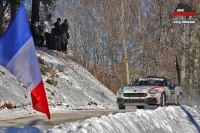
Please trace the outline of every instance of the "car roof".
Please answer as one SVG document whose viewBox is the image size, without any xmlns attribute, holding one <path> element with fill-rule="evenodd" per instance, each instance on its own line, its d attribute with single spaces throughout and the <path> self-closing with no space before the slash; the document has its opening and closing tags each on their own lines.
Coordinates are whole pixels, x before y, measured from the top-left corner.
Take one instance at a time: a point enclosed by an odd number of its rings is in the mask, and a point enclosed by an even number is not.
<svg viewBox="0 0 200 133">
<path fill-rule="evenodd" d="M 153 76 L 149 75 L 151 76 L 141 77 L 142 78 L 158 78 L 165 79 L 169 79 L 169 78 L 158 76 Z"/>
<path fill-rule="evenodd" d="M 144 77 L 145 78 L 164 78 L 166 77 L 156 76 L 150 76 L 152 75 Z"/>
</svg>

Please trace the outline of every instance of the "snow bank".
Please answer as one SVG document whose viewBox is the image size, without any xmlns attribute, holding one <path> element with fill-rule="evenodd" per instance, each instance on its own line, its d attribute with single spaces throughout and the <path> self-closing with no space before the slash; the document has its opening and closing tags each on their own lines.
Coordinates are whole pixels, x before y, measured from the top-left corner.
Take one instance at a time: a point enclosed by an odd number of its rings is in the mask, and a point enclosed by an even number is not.
<svg viewBox="0 0 200 133">
<path fill-rule="evenodd" d="M 139 133 L 192 133 L 196 133 L 198 132 L 196 128 L 190 121 L 185 113 L 180 107 L 170 106 L 168 107 L 164 107 L 162 108 L 160 107 L 154 111 L 150 110 L 137 110 L 134 114 L 134 112 L 123 113 L 119 113 L 115 115 L 103 116 L 99 118 L 94 117 L 83 122 L 78 121 L 78 122 L 66 124 L 67 125 L 60 125 L 52 129 L 47 130 L 49 131 L 44 131 L 44 133 L 54 133 L 63 132 L 72 133 L 70 132 L 86 133 L 90 132 L 93 133 L 98 133 L 102 132 L 103 133 L 134 133 L 132 132 Z M 200 109 L 198 108 L 193 108 L 187 107 L 188 111 L 189 109 L 191 113 L 193 113 Z M 194 116 L 197 119 L 199 119 L 200 115 L 196 113 Z M 200 124 L 199 120 L 198 123 Z"/>
<path fill-rule="evenodd" d="M 111 114 L 107 116 L 103 116 L 100 118 L 94 117 L 86 120 L 82 122 L 80 121 L 75 122 L 71 123 L 58 125 L 51 129 L 47 130 L 40 130 L 36 128 L 32 127 L 26 127 L 21 129 L 12 127 L 6 128 L 2 128 L 0 129 L 0 133 L 13 133 L 13 131 L 18 131 L 21 133 L 27 133 L 25 132 L 33 133 L 31 132 L 38 133 L 198 133 L 198 131 L 195 126 L 191 123 L 187 116 L 187 115 L 181 108 L 181 107 L 174 106 L 171 106 L 167 107 L 160 107 L 154 110 L 137 110 L 136 112 L 120 113 L 113 115 Z M 200 107 L 195 106 L 194 108 L 188 107 L 189 106 L 184 106 L 186 110 L 190 112 L 198 124 L 200 124 L 199 117 L 200 119 Z"/>
<path fill-rule="evenodd" d="M 46 75 L 43 75 L 43 79 L 49 105 L 52 107 L 56 107 L 59 106 L 66 110 L 70 109 L 71 110 L 78 109 L 76 110 L 87 109 L 116 109 L 117 107 L 115 94 L 114 94 L 94 77 L 83 67 L 79 64 L 75 62 L 72 58 L 63 53 L 51 50 L 44 48 L 36 48 L 36 52 L 40 62 L 40 66 L 48 70 Z M 29 92 L 23 84 L 19 82 L 16 78 L 5 69 L 1 65 L 0 68 L 0 110 L 6 108 L 4 107 L 8 107 L 11 109 L 17 107 L 26 107 L 27 105 L 31 106 L 31 100 Z M 55 83 L 53 85 L 46 81 L 51 81 Z"/>
<path fill-rule="evenodd" d="M 37 51 L 37 55 L 43 62 L 43 66 L 47 68 L 49 68 L 54 71 L 56 76 L 55 75 L 54 80 L 58 82 L 57 86 L 55 86 L 51 85 L 46 82 L 44 82 L 45 84 L 46 91 L 48 96 L 48 103 L 56 106 L 59 105 L 63 105 L 67 107 L 70 107 L 74 109 L 116 109 L 117 107 L 115 94 L 114 94 L 100 82 L 89 72 L 86 69 L 76 62 L 70 57 L 65 54 L 55 51 L 49 50 L 45 48 L 38 48 Z M 50 76 L 43 76 L 44 81 Z"/>
</svg>

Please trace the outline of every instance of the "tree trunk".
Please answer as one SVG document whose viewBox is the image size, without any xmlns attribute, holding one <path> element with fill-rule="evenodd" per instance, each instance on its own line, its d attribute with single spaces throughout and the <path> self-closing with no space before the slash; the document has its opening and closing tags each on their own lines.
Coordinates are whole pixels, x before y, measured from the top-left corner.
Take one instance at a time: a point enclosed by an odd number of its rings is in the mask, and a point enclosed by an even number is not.
<svg viewBox="0 0 200 133">
<path fill-rule="evenodd" d="M 121 36 L 122 34 L 122 43 L 124 50 L 124 54 L 126 69 L 126 74 L 127 84 L 130 84 L 130 79 L 129 66 L 129 62 L 127 54 L 126 40 L 125 29 L 125 25 L 124 21 L 125 23 L 124 16 L 124 4 L 123 0 L 121 0 L 121 14 L 120 18 L 122 31 Z"/>
<path fill-rule="evenodd" d="M 190 26 L 190 32 L 189 37 L 190 41 L 189 56 L 189 60 L 188 58 L 189 62 L 189 85 L 188 83 L 189 89 L 189 93 L 190 97 L 189 95 L 189 100 L 192 101 L 193 97 L 192 95 L 194 87 L 194 70 L 195 72 L 194 67 L 194 61 L 195 57 L 193 56 L 194 52 L 193 54 L 194 50 L 194 44 L 193 40 L 194 36 L 194 31 L 192 26 Z"/>
<path fill-rule="evenodd" d="M 196 55 L 195 53 L 194 66 L 194 86 L 192 95 L 193 99 L 193 102 L 197 101 L 198 99 L 199 101 L 199 89 L 198 91 L 199 87 L 198 89 L 199 81 L 199 76 L 197 75 L 199 75 L 198 71 L 199 67 L 199 60 L 200 56 L 199 45 L 198 47 L 199 43 L 198 45 L 198 39 L 195 40 L 197 40 L 195 44 L 196 45 L 195 50 Z"/>
<path fill-rule="evenodd" d="M 186 89 L 186 82 L 185 80 L 186 70 L 185 66 L 186 68 L 185 60 L 186 62 L 186 50 L 185 52 L 186 48 L 186 37 L 185 33 L 186 34 L 185 32 L 186 28 L 184 23 L 181 28 L 182 33 L 181 38 L 181 44 L 182 42 L 181 46 L 182 44 L 181 49 L 182 53 L 180 59 L 180 86 L 184 89 Z"/>
<path fill-rule="evenodd" d="M 100 61 L 99 63 L 102 53 L 101 55 L 102 51 L 101 53 L 101 48 L 100 39 L 102 38 L 100 38 L 98 30 L 96 32 L 96 44 L 94 44 L 94 58 L 95 56 L 94 65 L 94 76 L 97 77 L 99 76 L 99 67 Z"/>
<path fill-rule="evenodd" d="M 0 17 L 0 39 L 3 34 L 3 17 Z M 0 0 L 0 16 L 4 16 L 3 9 L 3 0 Z"/>
<path fill-rule="evenodd" d="M 178 81 L 178 85 L 180 86 L 180 65 L 179 67 L 177 56 L 176 57 L 176 69 Z"/>
<path fill-rule="evenodd" d="M 39 23 L 39 12 L 40 0 L 32 0 L 32 13 L 31 20 L 31 24 L 35 22 L 33 21 L 38 21 Z"/>
<path fill-rule="evenodd" d="M 10 4 L 11 6 L 11 20 L 12 20 L 16 13 L 17 4 L 16 6 L 17 3 L 16 0 L 12 0 Z"/>
<path fill-rule="evenodd" d="M 73 34 L 74 32 L 73 37 L 73 47 L 71 46 L 74 53 L 76 53 L 77 49 L 77 22 L 75 21 L 73 21 Z"/>
<path fill-rule="evenodd" d="M 139 36 L 140 50 L 140 72 L 141 70 L 140 76 L 144 76 L 145 72 L 144 71 L 144 55 L 143 51 L 144 47 L 142 39 L 142 29 L 141 14 L 141 5 L 139 0 L 138 9 L 138 18 L 139 32 Z"/>
<path fill-rule="evenodd" d="M 200 95 L 199 88 L 199 71 L 198 73 L 199 67 L 199 61 L 200 55 L 199 46 L 200 38 L 199 40 L 200 35 L 199 30 L 200 32 L 200 22 L 199 24 L 200 19 L 200 15 L 198 14 L 197 18 L 197 22 L 194 35 L 193 38 L 193 42 L 195 45 L 195 52 L 194 67 L 194 86 L 192 95 L 193 99 L 194 97 L 193 102 L 198 101 L 198 103 L 200 99 L 199 98 L 199 93 Z M 200 11 L 200 3 L 198 0 L 197 3 L 194 5 L 198 6 L 196 8 L 197 13 L 199 13 Z M 196 104 L 195 102 L 194 104 Z"/>
<path fill-rule="evenodd" d="M 186 27 L 184 23 L 181 28 L 181 34 L 182 32 L 181 39 L 181 51 L 182 51 L 180 63 L 180 86 L 184 89 L 186 89 L 186 86 L 185 81 L 186 83 L 185 78 L 186 73 L 185 70 L 186 70 L 185 67 L 186 53 L 185 49 L 186 51 L 186 37 L 185 33 L 186 35 L 185 31 L 185 27 Z M 184 1 L 185 0 L 180 0 L 180 3 L 183 3 Z"/>
</svg>

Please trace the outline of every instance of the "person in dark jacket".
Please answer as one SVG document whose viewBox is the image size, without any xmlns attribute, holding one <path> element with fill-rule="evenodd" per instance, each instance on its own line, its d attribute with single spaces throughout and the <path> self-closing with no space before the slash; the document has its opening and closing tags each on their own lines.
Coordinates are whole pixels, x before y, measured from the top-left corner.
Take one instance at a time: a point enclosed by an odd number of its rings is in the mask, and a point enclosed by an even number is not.
<svg viewBox="0 0 200 133">
<path fill-rule="evenodd" d="M 36 21 L 32 24 L 31 29 L 31 30 L 34 42 L 35 46 L 42 47 L 44 43 L 44 36 L 42 36 L 39 30 L 38 26 L 38 22 Z"/>
<path fill-rule="evenodd" d="M 61 40 L 62 28 L 60 22 L 61 24 L 61 20 L 62 19 L 58 18 L 56 23 L 53 24 L 55 25 L 54 34 L 56 42 L 56 48 L 59 52 L 61 49 Z"/>
<path fill-rule="evenodd" d="M 67 19 L 66 18 L 62 24 L 61 23 L 62 31 L 61 37 L 62 41 L 61 44 L 62 42 L 61 48 L 63 52 L 66 52 L 67 48 L 68 40 L 70 37 L 69 32 L 68 31 L 69 27 Z"/>
</svg>

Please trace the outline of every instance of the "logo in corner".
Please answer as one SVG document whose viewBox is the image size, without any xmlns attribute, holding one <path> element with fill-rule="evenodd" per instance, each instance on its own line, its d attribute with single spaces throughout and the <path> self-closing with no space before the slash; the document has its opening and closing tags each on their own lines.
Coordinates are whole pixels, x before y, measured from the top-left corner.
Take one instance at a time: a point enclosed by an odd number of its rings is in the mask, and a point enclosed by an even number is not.
<svg viewBox="0 0 200 133">
<path fill-rule="evenodd" d="M 176 8 L 174 12 L 172 14 L 173 17 L 179 17 L 177 18 L 184 17 L 185 17 L 185 20 L 174 20 L 173 23 L 176 24 L 195 24 L 196 22 L 196 21 L 191 19 L 195 16 L 196 16 L 196 12 L 195 10 L 191 8 L 192 7 L 186 4 L 183 4 L 179 3 Z"/>
</svg>

